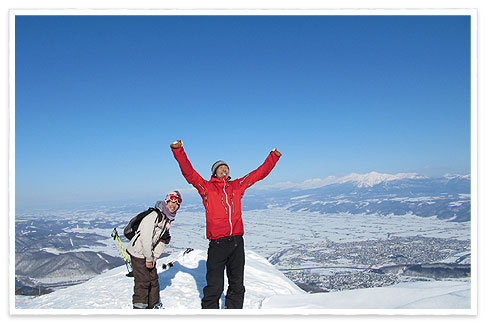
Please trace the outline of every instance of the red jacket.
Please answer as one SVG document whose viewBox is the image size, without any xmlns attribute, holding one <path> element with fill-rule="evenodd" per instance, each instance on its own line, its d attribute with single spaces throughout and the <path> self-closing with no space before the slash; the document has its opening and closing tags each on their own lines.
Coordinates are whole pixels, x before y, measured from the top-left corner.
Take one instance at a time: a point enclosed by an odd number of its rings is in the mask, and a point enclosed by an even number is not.
<svg viewBox="0 0 486 324">
<path fill-rule="evenodd" d="M 206 210 L 206 234 L 208 239 L 215 239 L 228 236 L 243 235 L 244 231 L 241 208 L 241 200 L 246 190 L 256 182 L 263 179 L 269 174 L 280 158 L 272 151 L 263 164 L 255 170 L 243 177 L 239 179 L 229 181 L 224 178 L 216 178 L 212 177 L 209 181 L 203 179 L 193 168 L 183 148 L 172 149 L 174 155 L 186 180 L 195 187 L 202 198 L 204 206 Z"/>
</svg>

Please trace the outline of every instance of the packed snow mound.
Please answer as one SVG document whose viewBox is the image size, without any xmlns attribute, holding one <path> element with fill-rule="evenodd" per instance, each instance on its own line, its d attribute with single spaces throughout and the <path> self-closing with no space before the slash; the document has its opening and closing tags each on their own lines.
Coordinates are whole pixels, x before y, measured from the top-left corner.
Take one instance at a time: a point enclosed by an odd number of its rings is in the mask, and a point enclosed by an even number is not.
<svg viewBox="0 0 486 324">
<path fill-rule="evenodd" d="M 127 271 L 125 265 L 110 270 L 84 283 L 56 291 L 52 293 L 28 300 L 18 301 L 15 308 L 40 309 L 132 309 L 133 278 L 126 277 Z M 182 252 L 157 260 L 157 267 L 159 278 L 161 301 L 166 309 L 200 309 L 205 285 L 206 263 L 207 251 L 195 250 L 183 256 Z M 246 291 L 244 305 L 244 309 L 257 309 L 265 298 L 274 295 L 303 295 L 307 294 L 287 278 L 265 259 L 256 253 L 246 250 L 245 276 L 244 283 Z M 163 270 L 162 265 L 179 257 L 181 258 L 170 268 Z M 225 274 L 225 293 L 227 288 L 227 283 Z"/>
<path fill-rule="evenodd" d="M 246 250 L 244 309 L 277 309 L 283 313 L 300 309 L 441 309 L 471 309 L 470 281 L 439 281 L 402 283 L 393 286 L 324 293 L 308 294 L 298 287 L 266 260 L 255 252 Z M 75 309 L 96 310 L 123 309 L 128 310 L 132 308 L 133 278 L 126 277 L 127 271 L 125 265 L 110 270 L 84 283 L 59 290 L 49 294 L 29 299 L 17 300 L 16 309 Z M 157 261 L 157 269 L 159 274 L 160 296 L 166 310 L 200 309 L 205 285 L 206 263 L 207 251 L 195 250 L 183 256 L 181 251 Z M 164 270 L 161 265 L 180 257 L 173 267 Z M 225 293 L 227 288 L 227 283 L 225 277 Z"/>
<path fill-rule="evenodd" d="M 432 281 L 428 282 L 408 282 L 386 287 L 361 289 L 335 292 L 314 294 L 303 297 L 299 296 L 280 295 L 267 298 L 262 304 L 262 308 L 284 308 L 288 307 L 292 308 L 311 309 L 369 309 L 468 309 L 471 307 L 470 296 L 470 283 L 461 281 Z"/>
</svg>

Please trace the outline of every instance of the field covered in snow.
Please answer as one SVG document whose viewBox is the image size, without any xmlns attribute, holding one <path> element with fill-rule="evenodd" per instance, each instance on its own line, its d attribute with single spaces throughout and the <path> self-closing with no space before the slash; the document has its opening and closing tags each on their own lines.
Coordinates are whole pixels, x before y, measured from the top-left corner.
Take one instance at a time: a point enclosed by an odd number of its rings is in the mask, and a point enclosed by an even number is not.
<svg viewBox="0 0 486 324">
<path fill-rule="evenodd" d="M 276 207 L 260 210 L 244 211 L 245 237 L 245 247 L 255 251 L 263 256 L 268 257 L 283 248 L 287 248 L 297 244 L 314 243 L 329 240 L 336 242 L 348 242 L 378 239 L 385 239 L 390 236 L 418 236 L 466 240 L 470 239 L 470 222 L 457 223 L 438 219 L 434 217 L 425 218 L 412 215 L 394 216 L 339 214 L 323 214 L 316 212 L 302 212 L 296 213 L 283 208 Z M 172 238 L 171 247 L 182 249 L 188 247 L 206 249 L 208 244 L 205 235 L 205 222 L 203 212 L 186 212 L 182 210 L 178 215 L 171 230 Z"/>
</svg>

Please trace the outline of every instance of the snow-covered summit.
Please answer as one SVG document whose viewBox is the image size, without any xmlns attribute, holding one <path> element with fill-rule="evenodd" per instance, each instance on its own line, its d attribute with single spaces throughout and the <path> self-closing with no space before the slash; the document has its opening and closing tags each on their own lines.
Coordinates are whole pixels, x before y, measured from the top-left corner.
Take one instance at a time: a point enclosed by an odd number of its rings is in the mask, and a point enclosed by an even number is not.
<svg viewBox="0 0 486 324">
<path fill-rule="evenodd" d="M 347 176 L 338 179 L 336 183 L 342 183 L 351 182 L 355 183 L 359 187 L 371 187 L 384 182 L 388 182 L 397 180 L 410 179 L 424 179 L 424 176 L 420 176 L 415 173 L 409 173 L 387 174 L 379 173 L 373 171 L 373 172 L 362 174 L 353 173 Z"/>
<path fill-rule="evenodd" d="M 463 179 L 470 180 L 471 178 L 470 174 L 462 175 L 456 174 L 452 174 L 448 173 L 444 175 L 444 178 L 451 180 L 454 179 Z"/>
<path fill-rule="evenodd" d="M 255 188 L 266 190 L 271 189 L 300 189 L 304 190 L 309 189 L 314 189 L 324 187 L 329 185 L 351 183 L 361 188 L 364 187 L 372 187 L 378 184 L 397 180 L 414 179 L 426 179 L 427 177 L 419 175 L 415 173 L 405 173 L 389 174 L 372 171 L 364 174 L 353 173 L 341 177 L 331 176 L 324 178 L 318 178 L 308 179 L 302 182 L 297 183 L 293 182 L 283 182 L 275 184 L 265 185 L 259 185 Z"/>
<path fill-rule="evenodd" d="M 52 293 L 31 299 L 17 302 L 16 308 L 41 309 L 131 309 L 132 305 L 131 301 L 133 290 L 133 278 L 126 277 L 127 271 L 125 265 L 110 270 L 84 283 L 56 291 Z M 203 289 L 206 284 L 205 276 L 207 251 L 195 250 L 183 256 L 180 252 L 158 260 L 157 267 L 161 292 L 161 299 L 166 309 L 200 309 Z M 244 308 L 253 309 L 259 308 L 262 301 L 266 298 L 273 295 L 303 295 L 307 294 L 281 273 L 264 258 L 252 251 L 246 251 L 245 282 L 246 290 Z M 166 270 L 162 269 L 162 265 L 179 257 L 181 258 L 170 268 Z"/>
<path fill-rule="evenodd" d="M 246 251 L 245 282 L 246 291 L 244 309 L 275 309 L 282 313 L 295 312 L 300 309 L 417 309 L 421 308 L 436 309 L 467 309 L 471 308 L 470 293 L 470 281 L 440 281 L 403 283 L 394 286 L 327 293 L 310 294 L 303 291 L 281 273 L 264 258 L 252 251 Z M 16 309 L 21 311 L 35 309 L 64 310 L 68 309 L 101 310 L 109 314 L 113 310 L 119 314 L 121 310 L 132 311 L 131 298 L 133 290 L 133 278 L 126 277 L 126 267 L 122 266 L 110 270 L 84 283 L 56 291 L 52 293 L 31 299 L 17 300 Z M 159 260 L 157 265 L 162 301 L 166 310 L 155 310 L 159 312 L 165 312 L 200 309 L 200 302 L 205 284 L 206 262 L 206 251 L 195 250 L 182 257 L 169 269 L 163 270 L 161 265 L 181 256 L 181 252 Z"/>
</svg>

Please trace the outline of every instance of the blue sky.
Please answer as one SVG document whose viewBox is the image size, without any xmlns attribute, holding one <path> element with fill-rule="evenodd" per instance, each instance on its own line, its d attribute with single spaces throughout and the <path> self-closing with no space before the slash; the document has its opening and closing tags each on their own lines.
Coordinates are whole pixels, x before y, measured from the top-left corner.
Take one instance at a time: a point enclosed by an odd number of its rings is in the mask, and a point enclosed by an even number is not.
<svg viewBox="0 0 486 324">
<path fill-rule="evenodd" d="M 277 147 L 284 155 L 265 182 L 274 183 L 374 171 L 384 173 L 413 172 L 434 177 L 448 173 L 470 174 L 470 20 L 468 16 L 17 16 L 15 23 L 15 156 L 16 203 L 20 207 L 40 203 L 50 204 L 145 198 L 153 200 L 171 188 L 188 188 L 168 147 L 173 140 L 182 139 L 191 162 L 203 177 L 209 178 L 211 164 L 220 158 L 228 161 L 233 177 L 239 177 L 259 166 L 272 148 Z"/>
</svg>

